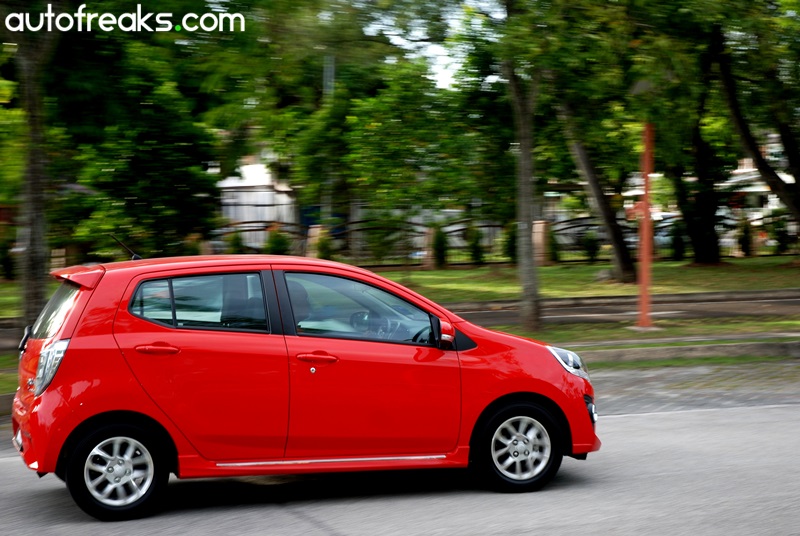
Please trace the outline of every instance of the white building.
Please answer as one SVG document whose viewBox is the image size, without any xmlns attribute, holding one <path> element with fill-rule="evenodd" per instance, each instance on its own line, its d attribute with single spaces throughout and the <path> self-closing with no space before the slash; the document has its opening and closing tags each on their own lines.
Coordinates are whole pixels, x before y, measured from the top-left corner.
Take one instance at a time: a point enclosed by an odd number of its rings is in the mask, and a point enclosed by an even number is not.
<svg viewBox="0 0 800 536">
<path fill-rule="evenodd" d="M 228 226 L 234 229 L 243 230 L 242 237 L 246 246 L 259 249 L 264 246 L 267 236 L 266 231 L 278 225 L 282 227 L 294 228 L 299 223 L 293 189 L 288 184 L 277 181 L 267 166 L 263 164 L 246 164 L 238 168 L 239 175 L 228 177 L 216 183 L 221 192 L 222 215 L 228 222 Z"/>
</svg>

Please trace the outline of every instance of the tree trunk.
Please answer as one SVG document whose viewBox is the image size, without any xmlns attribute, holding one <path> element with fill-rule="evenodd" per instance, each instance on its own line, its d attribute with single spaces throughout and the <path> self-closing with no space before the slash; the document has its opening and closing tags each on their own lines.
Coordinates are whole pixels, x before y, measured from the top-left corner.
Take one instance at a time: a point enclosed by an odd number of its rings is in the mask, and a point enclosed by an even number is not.
<svg viewBox="0 0 800 536">
<path fill-rule="evenodd" d="M 710 186 L 698 180 L 699 191 L 689 192 L 686 182 L 683 178 L 683 171 L 668 170 L 667 175 L 672 181 L 675 187 L 678 207 L 682 215 L 694 254 L 694 262 L 701 264 L 715 264 L 720 262 L 720 255 L 719 238 L 716 231 L 716 211 L 718 199 L 712 183 Z"/>
<path fill-rule="evenodd" d="M 800 188 L 791 189 L 787 183 L 783 181 L 774 169 L 765 159 L 745 117 L 738 97 L 736 81 L 732 72 L 731 58 L 729 53 L 725 50 L 725 40 L 722 28 L 717 24 L 712 33 L 712 49 L 714 57 L 719 66 L 720 74 L 724 91 L 735 127 L 742 141 L 745 150 L 752 159 L 763 180 L 767 183 L 771 190 L 787 208 L 796 222 L 800 223 Z"/>
<path fill-rule="evenodd" d="M 514 60 L 507 60 L 503 62 L 504 74 L 508 80 L 509 95 L 513 110 L 518 151 L 516 164 L 517 188 L 517 244 L 519 276 L 522 288 L 522 295 L 520 312 L 522 325 L 529 330 L 537 330 L 540 326 L 540 307 L 538 293 L 537 273 L 535 264 L 532 232 L 534 193 L 533 174 L 533 113 L 538 87 L 538 80 L 534 78 L 526 82 L 516 73 Z"/>
<path fill-rule="evenodd" d="M 622 283 L 632 283 L 636 281 L 636 268 L 632 257 L 625 241 L 623 232 L 609 201 L 603 190 L 598 176 L 592 164 L 591 159 L 585 146 L 579 138 L 574 127 L 574 120 L 572 112 L 568 104 L 561 102 L 559 106 L 559 114 L 570 151 L 576 166 L 586 180 L 589 197 L 593 202 L 594 211 L 599 215 L 613 248 L 613 273 L 616 280 Z"/>
<path fill-rule="evenodd" d="M 713 147 L 703 139 L 701 126 L 706 110 L 706 103 L 713 79 L 712 64 L 715 44 L 711 43 L 707 51 L 703 52 L 700 58 L 700 69 L 702 77 L 702 90 L 699 96 L 695 119 L 692 128 L 691 153 L 696 181 L 689 183 L 683 179 L 683 172 L 670 174 L 676 189 L 678 205 L 683 217 L 692 247 L 695 262 L 701 264 L 718 264 L 721 258 L 718 234 L 716 230 L 716 214 L 719 202 L 719 196 L 716 189 L 716 184 L 725 180 L 727 175 L 723 165 L 716 162 L 717 158 Z"/>
<path fill-rule="evenodd" d="M 27 324 L 33 323 L 47 300 L 46 290 L 49 254 L 46 238 L 46 209 L 45 204 L 48 182 L 46 164 L 44 105 L 43 88 L 43 74 L 55 48 L 59 32 L 6 32 L 2 35 L 10 42 L 17 44 L 15 60 L 20 87 L 20 98 L 27 118 L 28 128 L 28 146 L 27 163 L 24 177 L 22 225 L 25 232 L 24 252 L 22 256 L 23 297 L 23 321 Z M 30 2 L 8 2 L 0 8 L 0 17 L 5 18 L 9 12 L 30 11 Z M 56 0 L 50 3 L 55 14 L 63 12 L 64 2 Z"/>
</svg>

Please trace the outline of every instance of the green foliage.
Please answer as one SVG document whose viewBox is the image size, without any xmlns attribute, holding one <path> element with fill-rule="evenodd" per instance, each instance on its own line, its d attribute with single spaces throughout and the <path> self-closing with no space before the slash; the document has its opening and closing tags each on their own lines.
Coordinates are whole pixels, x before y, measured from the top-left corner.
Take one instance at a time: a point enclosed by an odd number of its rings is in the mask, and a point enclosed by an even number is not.
<svg viewBox="0 0 800 536">
<path fill-rule="evenodd" d="M 15 260 L 11 252 L 13 242 L 6 240 L 0 242 L 0 270 L 4 279 L 9 280 L 13 280 L 16 278 L 15 267 Z"/>
<path fill-rule="evenodd" d="M 785 210 L 775 210 L 767 217 L 764 222 L 769 237 L 775 242 L 774 247 L 774 253 L 778 255 L 786 253 L 791 246 L 792 238 L 788 231 L 787 222 L 787 215 Z"/>
<path fill-rule="evenodd" d="M 404 210 L 442 207 L 446 204 L 465 205 L 474 195 L 473 184 L 465 179 L 472 168 L 473 161 L 466 156 L 475 154 L 473 143 L 475 137 L 461 121 L 452 96 L 447 92 L 437 89 L 427 77 L 427 65 L 421 62 L 398 61 L 384 69 L 387 87 L 378 91 L 376 97 L 356 100 L 348 120 L 349 131 L 345 134 L 350 152 L 347 161 L 351 168 L 349 186 L 358 191 L 362 199 L 370 199 L 372 207 L 382 210 Z"/>
<path fill-rule="evenodd" d="M 672 260 L 679 261 L 684 260 L 686 251 L 685 234 L 685 226 L 682 221 L 678 220 L 673 223 L 670 229 L 670 235 L 672 255 L 671 256 Z"/>
<path fill-rule="evenodd" d="M 291 250 L 291 242 L 289 236 L 285 233 L 277 229 L 269 231 L 269 232 L 266 244 L 264 249 L 265 253 L 275 255 L 288 255 Z"/>
<path fill-rule="evenodd" d="M 556 234 L 552 227 L 548 227 L 548 250 L 549 260 L 554 263 L 560 262 L 560 251 L 559 253 L 560 246 L 558 242 Z"/>
<path fill-rule="evenodd" d="M 470 257 L 471 262 L 477 265 L 481 265 L 485 263 L 484 254 L 484 249 L 482 243 L 482 234 L 481 230 L 470 223 L 464 231 L 465 239 Z"/>
<path fill-rule="evenodd" d="M 212 140 L 208 132 L 193 122 L 177 84 L 169 79 L 171 73 L 166 62 L 152 47 L 133 42 L 126 45 L 123 63 L 119 67 L 123 92 L 119 99 L 128 104 L 130 112 L 123 124 L 107 127 L 104 132 L 104 141 L 96 147 L 84 147 L 80 158 L 86 165 L 81 171 L 79 182 L 104 197 L 112 207 L 99 206 L 93 215 L 79 225 L 79 235 L 101 237 L 107 232 L 123 232 L 130 241 L 130 246 L 144 256 L 153 256 L 184 253 L 185 236 L 196 233 L 206 235 L 214 226 L 218 202 L 217 179 L 202 169 L 202 163 L 211 159 Z M 109 240 L 98 240 L 101 247 L 110 245 Z"/>
<path fill-rule="evenodd" d="M 445 267 L 447 263 L 448 245 L 448 240 L 447 235 L 441 225 L 436 225 L 434 228 L 432 245 L 435 268 L 441 268 Z"/>
<path fill-rule="evenodd" d="M 324 229 L 320 234 L 317 245 L 317 257 L 321 259 L 330 260 L 334 260 L 335 250 L 335 245 L 333 240 L 329 233 Z"/>
<path fill-rule="evenodd" d="M 406 221 L 402 214 L 396 214 L 387 210 L 373 210 L 368 213 L 369 224 L 364 230 L 364 234 L 369 252 L 374 259 L 380 263 L 391 255 L 391 253 L 402 248 L 404 239 L 403 232 Z"/>
<path fill-rule="evenodd" d="M 738 243 L 742 253 L 746 257 L 750 257 L 753 253 L 752 249 L 753 241 L 753 237 L 752 226 L 747 218 L 748 217 L 743 217 L 739 223 L 738 232 Z"/>
<path fill-rule="evenodd" d="M 595 232 L 590 230 L 583 235 L 581 239 L 581 244 L 590 263 L 595 263 L 598 257 L 600 246 L 600 242 Z"/>
<path fill-rule="evenodd" d="M 249 253 L 244 243 L 242 235 L 240 232 L 235 232 L 230 234 L 227 238 L 228 252 L 232 254 L 242 254 Z"/>
<path fill-rule="evenodd" d="M 508 223 L 504 228 L 503 241 L 503 255 L 510 259 L 511 263 L 516 264 L 518 259 L 517 242 L 517 222 Z"/>
</svg>

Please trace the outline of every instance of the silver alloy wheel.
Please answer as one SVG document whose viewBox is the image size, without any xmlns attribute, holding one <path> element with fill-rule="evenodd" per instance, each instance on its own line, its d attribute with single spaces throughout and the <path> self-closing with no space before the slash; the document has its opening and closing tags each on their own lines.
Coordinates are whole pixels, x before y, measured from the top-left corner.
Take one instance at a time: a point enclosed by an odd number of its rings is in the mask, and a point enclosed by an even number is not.
<svg viewBox="0 0 800 536">
<path fill-rule="evenodd" d="M 513 417 L 505 421 L 496 429 L 491 442 L 491 453 L 495 466 L 502 475 L 509 479 L 516 481 L 524 481 L 536 477 L 546 468 L 552 452 L 552 441 L 545 427 L 538 421 L 531 417 L 522 415 Z"/>
<path fill-rule="evenodd" d="M 112 437 L 103 441 L 91 450 L 84 464 L 84 479 L 87 489 L 94 498 L 105 506 L 117 507 L 130 505 L 136 502 L 147 492 L 154 480 L 155 468 L 153 457 L 141 442 L 128 437 Z"/>
</svg>

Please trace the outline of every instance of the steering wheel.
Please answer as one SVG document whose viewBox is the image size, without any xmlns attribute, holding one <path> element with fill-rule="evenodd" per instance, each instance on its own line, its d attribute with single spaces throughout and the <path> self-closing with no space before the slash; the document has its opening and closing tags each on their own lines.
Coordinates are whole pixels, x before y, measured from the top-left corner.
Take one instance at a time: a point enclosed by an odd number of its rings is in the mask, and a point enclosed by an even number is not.
<svg viewBox="0 0 800 536">
<path fill-rule="evenodd" d="M 389 337 L 391 328 L 390 322 L 388 318 L 376 314 L 369 314 L 369 331 L 378 338 L 385 339 Z"/>
<path fill-rule="evenodd" d="M 414 334 L 412 338 L 412 342 L 422 342 L 424 338 L 427 342 L 431 330 L 431 326 L 425 326 Z"/>
</svg>

